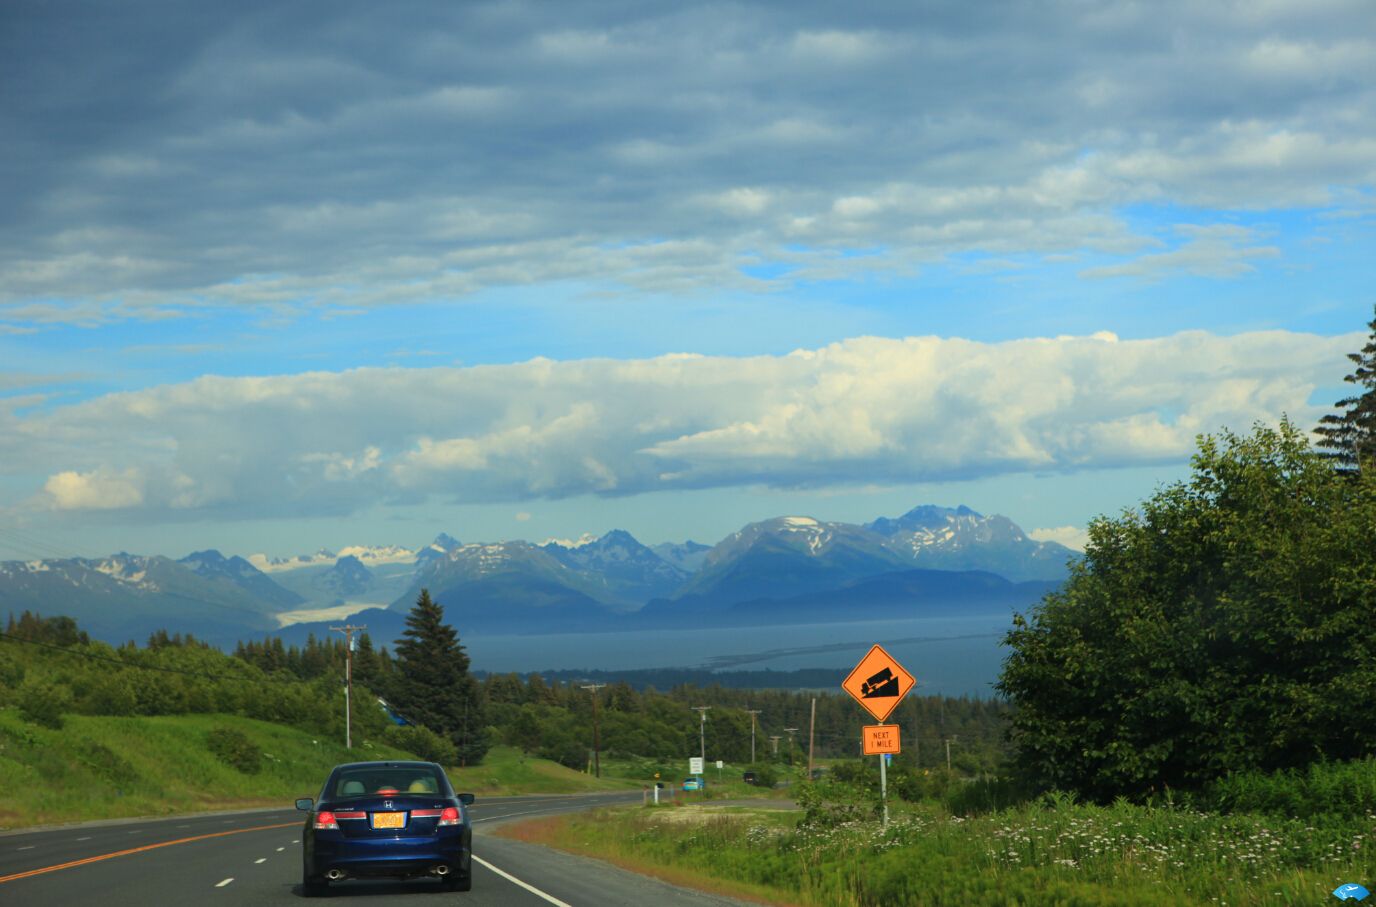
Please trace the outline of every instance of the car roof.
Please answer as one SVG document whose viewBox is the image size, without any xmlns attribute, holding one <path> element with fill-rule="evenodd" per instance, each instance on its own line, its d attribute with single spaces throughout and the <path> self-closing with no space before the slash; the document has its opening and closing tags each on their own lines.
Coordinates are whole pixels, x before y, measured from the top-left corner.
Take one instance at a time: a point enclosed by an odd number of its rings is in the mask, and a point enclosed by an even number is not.
<svg viewBox="0 0 1376 907">
<path fill-rule="evenodd" d="M 436 763 L 420 761 L 370 761 L 364 762 L 343 763 L 335 766 L 334 771 L 349 769 L 390 768 L 440 768 Z"/>
</svg>

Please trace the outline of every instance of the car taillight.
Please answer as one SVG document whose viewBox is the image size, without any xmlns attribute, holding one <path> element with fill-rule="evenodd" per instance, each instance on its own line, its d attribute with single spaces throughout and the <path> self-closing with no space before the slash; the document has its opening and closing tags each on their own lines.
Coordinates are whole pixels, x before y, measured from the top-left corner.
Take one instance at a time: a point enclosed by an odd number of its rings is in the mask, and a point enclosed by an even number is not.
<svg viewBox="0 0 1376 907">
<path fill-rule="evenodd" d="M 317 812 L 313 826 L 317 830 L 333 829 L 338 830 L 338 825 L 334 812 L 322 810 Z"/>
<path fill-rule="evenodd" d="M 458 825 L 460 822 L 460 814 L 458 809 L 454 807 L 449 807 L 444 809 L 440 815 L 437 826 L 447 826 Z"/>
</svg>

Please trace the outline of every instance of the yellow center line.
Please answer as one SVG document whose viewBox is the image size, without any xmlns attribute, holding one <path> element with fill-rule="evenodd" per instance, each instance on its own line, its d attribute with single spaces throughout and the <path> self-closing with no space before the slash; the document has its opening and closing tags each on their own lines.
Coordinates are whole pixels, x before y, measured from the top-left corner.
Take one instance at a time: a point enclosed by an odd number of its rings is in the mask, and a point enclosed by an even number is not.
<svg viewBox="0 0 1376 907">
<path fill-rule="evenodd" d="M 249 828 L 224 831 L 172 840 L 106 854 L 94 856 L 64 863 L 0 877 L 0 884 L 16 880 L 119 857 L 171 846 L 230 835 L 299 826 L 300 822 L 294 822 L 260 826 Z"/>
</svg>

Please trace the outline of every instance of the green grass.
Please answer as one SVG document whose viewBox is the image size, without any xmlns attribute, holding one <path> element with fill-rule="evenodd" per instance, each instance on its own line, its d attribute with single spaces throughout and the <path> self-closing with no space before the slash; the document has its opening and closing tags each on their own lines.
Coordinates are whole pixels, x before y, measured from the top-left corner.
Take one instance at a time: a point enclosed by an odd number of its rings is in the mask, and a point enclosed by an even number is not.
<svg viewBox="0 0 1376 907">
<path fill-rule="evenodd" d="M 257 806 L 289 806 L 296 797 L 315 796 L 328 771 L 336 763 L 360 759 L 413 758 L 408 754 L 379 744 L 347 750 L 343 745 L 289 727 L 225 714 L 142 717 L 104 717 L 68 715 L 61 731 L 22 721 L 14 709 L 0 710 L 0 824 L 6 828 L 75 821 Z M 210 731 L 222 728 L 240 731 L 261 750 L 260 771 L 249 775 L 218 760 L 207 747 Z"/>
<path fill-rule="evenodd" d="M 1376 860 L 1368 850 L 1368 838 L 1376 844 L 1376 817 L 1318 823 L 1253 815 L 1222 815 L 1120 804 L 1102 808 L 1061 800 L 1050 805 L 1028 805 L 972 817 L 953 816 L 936 805 L 906 809 L 886 829 L 871 821 L 826 828 L 795 828 L 796 816 L 711 814 L 695 822 L 681 819 L 694 808 L 629 809 L 568 816 L 541 823 L 540 838 L 548 843 L 633 866 L 664 867 L 741 885 L 746 893 L 770 892 L 779 901 L 828 907 L 1015 904 L 1100 905 L 1291 905 L 1325 903 L 1340 882 L 1376 880 Z"/>
<path fill-rule="evenodd" d="M 641 785 L 636 779 L 616 776 L 605 770 L 603 778 L 568 768 L 552 761 L 526 755 L 517 748 L 506 746 L 493 746 L 480 765 L 452 770 L 451 781 L 463 790 L 486 795 L 512 795 L 534 793 L 574 793 L 624 789 Z"/>
<path fill-rule="evenodd" d="M 66 716 L 64 728 L 57 731 L 22 720 L 15 709 L 0 710 L 0 829 L 89 820 L 266 806 L 289 806 L 298 797 L 315 796 L 330 769 L 341 762 L 388 758 L 411 759 L 415 756 L 385 745 L 367 743 L 349 750 L 341 743 L 286 726 L 230 715 L 194 715 L 139 717 Z M 629 779 L 593 777 L 539 758 L 523 756 L 518 749 L 494 746 L 480 766 L 446 769 L 457 789 L 481 794 L 573 793 L 621 789 L 639 784 Z M 249 775 L 216 758 L 209 747 L 210 732 L 221 729 L 240 732 L 261 750 L 260 771 Z"/>
</svg>

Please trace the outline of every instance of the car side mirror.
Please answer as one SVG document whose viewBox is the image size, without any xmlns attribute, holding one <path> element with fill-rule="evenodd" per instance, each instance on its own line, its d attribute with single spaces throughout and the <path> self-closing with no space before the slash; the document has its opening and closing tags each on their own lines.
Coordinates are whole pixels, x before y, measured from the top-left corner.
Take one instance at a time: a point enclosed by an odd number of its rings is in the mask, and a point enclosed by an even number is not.
<svg viewBox="0 0 1376 907">
<path fill-rule="evenodd" d="M 303 811 L 310 811 L 313 807 L 313 798 L 302 798 L 295 801 L 295 809 Z"/>
<path fill-rule="evenodd" d="M 465 805 L 472 805 L 475 801 L 475 796 L 471 793 L 458 793 L 458 800 Z"/>
</svg>

